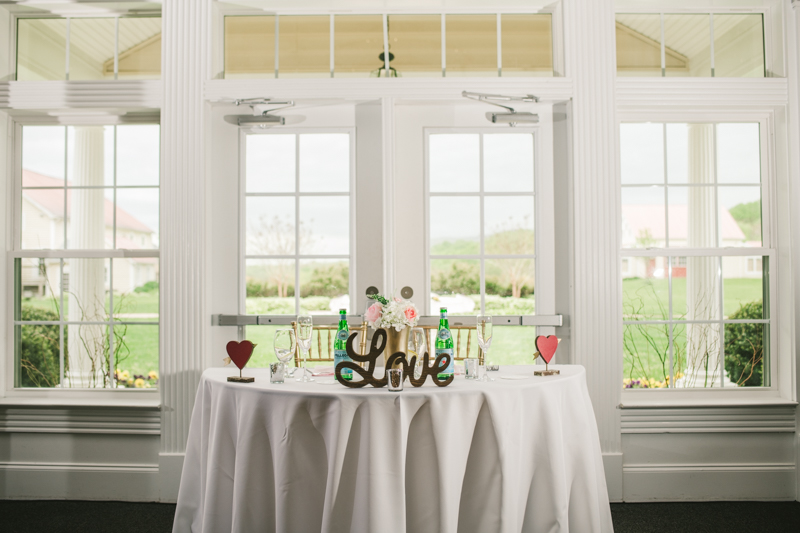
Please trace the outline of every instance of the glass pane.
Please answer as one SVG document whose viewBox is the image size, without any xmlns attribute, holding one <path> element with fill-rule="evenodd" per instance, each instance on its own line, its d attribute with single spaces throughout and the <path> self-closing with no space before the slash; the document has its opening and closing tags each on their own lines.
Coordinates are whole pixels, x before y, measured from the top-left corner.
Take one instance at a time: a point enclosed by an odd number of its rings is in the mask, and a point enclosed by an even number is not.
<svg viewBox="0 0 800 533">
<path fill-rule="evenodd" d="M 64 295 L 64 319 L 71 322 L 106 322 L 112 319 L 109 312 L 110 266 L 110 259 L 94 258 L 70 258 L 64 260 L 64 269 L 62 287 Z"/>
<path fill-rule="evenodd" d="M 114 215 L 113 202 L 113 188 L 68 188 L 67 193 L 68 210 L 67 215 L 67 249 L 108 249 L 113 248 L 113 219 Z"/>
<path fill-rule="evenodd" d="M 534 233 L 534 200 L 532 196 L 518 196 L 516 197 L 484 197 L 484 229 L 485 241 L 484 245 L 485 253 L 503 255 L 535 254 Z"/>
<path fill-rule="evenodd" d="M 117 371 L 117 384 L 129 388 L 152 388 L 157 387 L 158 381 L 159 359 L 159 326 L 153 325 L 140 325 L 114 324 L 114 344 L 115 364 Z"/>
<path fill-rule="evenodd" d="M 446 27 L 446 76 L 498 76 L 497 51 L 497 20 L 496 15 L 445 15 Z"/>
<path fill-rule="evenodd" d="M 714 41 L 715 77 L 765 77 L 763 17 L 761 14 L 742 14 L 728 15 L 714 14 Z"/>
<path fill-rule="evenodd" d="M 432 134 L 429 138 L 429 176 L 431 192 L 478 192 L 480 187 L 480 154 L 479 147 L 480 139 L 478 134 Z"/>
<path fill-rule="evenodd" d="M 49 321 L 60 320 L 60 287 L 58 282 L 60 271 L 60 260 L 51 258 L 19 258 L 14 261 L 19 262 L 20 274 L 17 282 L 16 293 L 19 299 L 20 315 L 15 318 L 16 320 L 39 321 Z"/>
<path fill-rule="evenodd" d="M 159 318 L 159 263 L 158 258 L 118 258 L 112 260 L 113 268 L 113 296 L 114 318 L 121 321 L 148 322 L 158 322 Z"/>
<path fill-rule="evenodd" d="M 620 125 L 620 152 L 621 184 L 664 183 L 664 152 L 663 125 L 659 123 L 635 124 L 628 123 Z"/>
<path fill-rule="evenodd" d="M 349 255 L 349 240 L 349 211 L 350 201 L 349 197 L 343 196 L 333 197 L 300 197 L 299 254 L 334 254 Z"/>
<path fill-rule="evenodd" d="M 116 31 L 115 18 L 99 18 L 95 19 L 73 18 L 70 20 L 69 47 L 69 80 L 91 80 L 114 79 L 114 62 Z"/>
<path fill-rule="evenodd" d="M 246 192 L 296 192 L 296 136 L 292 134 L 270 134 L 268 135 L 247 135 L 246 140 Z"/>
<path fill-rule="evenodd" d="M 669 320 L 669 307 L 668 258 L 662 257 L 626 257 L 622 259 L 623 295 L 623 321 L 652 320 Z"/>
<path fill-rule="evenodd" d="M 689 196 L 697 197 L 699 193 L 704 198 L 710 193 L 712 202 L 714 189 L 710 187 L 695 188 L 683 187 L 668 187 L 667 192 L 668 206 L 668 247 L 687 247 L 689 235 Z M 712 216 L 706 219 L 700 218 L 701 222 L 705 222 L 706 226 L 703 230 L 706 242 L 713 243 L 715 228 Z M 697 235 L 692 235 L 693 242 L 700 242 Z M 693 219 L 693 228 L 699 225 L 697 220 Z"/>
<path fill-rule="evenodd" d="M 161 17 L 138 17 L 136 18 L 119 18 L 119 52 L 118 79 L 161 79 Z"/>
<path fill-rule="evenodd" d="M 667 124 L 667 182 L 671 184 L 678 184 L 689 183 L 689 129 L 688 124 Z"/>
<path fill-rule="evenodd" d="M 22 187 L 43 187 L 64 186 L 66 154 L 66 128 L 62 126 L 23 126 L 22 131 Z"/>
<path fill-rule="evenodd" d="M 330 77 L 330 16 L 279 16 L 279 62 L 278 73 L 279 77 Z"/>
<path fill-rule="evenodd" d="M 489 364 L 508 365 L 529 365 L 534 364 L 533 355 L 536 335 L 536 327 L 497 327 L 493 328 L 492 344 L 486 359 Z M 565 354 L 557 353 L 553 363 L 559 363 L 559 356 L 566 358 Z M 475 341 L 475 347 L 471 347 L 471 353 L 477 353 Z"/>
<path fill-rule="evenodd" d="M 381 57 L 384 51 L 383 32 L 383 15 L 335 15 L 334 20 L 334 77 L 369 77 L 371 73 L 384 66 Z"/>
<path fill-rule="evenodd" d="M 65 194 L 64 188 L 58 189 L 22 189 L 21 234 L 21 249 L 63 249 L 65 236 L 64 229 Z M 34 181 L 28 183 L 47 182 L 63 184 L 63 180 L 36 176 Z"/>
<path fill-rule="evenodd" d="M 438 314 L 441 307 L 445 307 L 450 315 L 477 315 L 480 311 L 480 261 L 471 259 L 432 259 L 430 263 L 431 267 L 431 293 L 430 310 L 431 314 Z"/>
<path fill-rule="evenodd" d="M 700 320 L 720 320 L 719 281 L 720 257 L 681 257 L 673 259 L 674 268 L 673 275 L 673 315 L 673 319 Z"/>
<path fill-rule="evenodd" d="M 18 19 L 17 49 L 17 68 L 16 79 L 20 81 L 39 80 L 64 80 L 66 76 L 66 33 L 67 23 L 66 19 Z"/>
<path fill-rule="evenodd" d="M 719 183 L 743 183 L 756 184 L 761 183 L 759 123 L 746 123 L 738 124 L 729 123 L 716 125 L 717 140 L 717 171 Z"/>
<path fill-rule="evenodd" d="M 689 324 L 681 323 L 674 326 L 673 356 L 676 388 L 708 388 L 720 386 L 720 329 L 719 324 Z"/>
<path fill-rule="evenodd" d="M 349 192 L 350 174 L 350 135 L 345 133 L 324 133 L 322 134 L 301 134 L 299 142 L 300 146 L 300 192 Z"/>
<path fill-rule="evenodd" d="M 484 166 L 484 190 L 488 192 L 534 192 L 534 167 L 533 134 L 488 134 L 483 136 Z"/>
<path fill-rule="evenodd" d="M 623 387 L 628 388 L 664 388 L 668 386 L 670 373 L 669 356 L 669 332 L 670 326 L 666 324 L 652 325 L 628 324 L 623 326 L 623 360 L 624 372 Z"/>
<path fill-rule="evenodd" d="M 391 61 L 391 67 L 395 69 L 400 77 L 435 76 L 441 76 L 442 71 L 441 38 L 441 15 L 388 15 L 389 51 L 395 57 Z"/>
<path fill-rule="evenodd" d="M 479 254 L 480 236 L 479 197 L 431 197 L 430 202 L 430 238 L 431 254 Z"/>
<path fill-rule="evenodd" d="M 290 326 L 262 326 L 246 326 L 245 338 L 251 341 L 255 346 L 252 356 L 247 365 L 248 368 L 266 368 L 270 363 L 278 361 L 275 355 L 274 348 L 274 338 L 276 329 L 290 328 Z M 294 361 L 290 359 L 289 366 L 294 366 Z"/>
<path fill-rule="evenodd" d="M 275 30 L 276 22 L 274 16 L 225 16 L 224 45 L 225 79 L 243 78 L 275 78 Z"/>
<path fill-rule="evenodd" d="M 20 381 L 15 385 L 22 387 L 33 387 L 52 388 L 60 385 L 60 325 L 20 325 L 15 327 L 16 359 L 20 367 Z M 65 330 L 64 342 L 68 342 L 68 336 Z M 32 317 L 38 317 L 38 314 L 31 314 Z"/>
<path fill-rule="evenodd" d="M 626 14 L 616 14 L 616 42 L 617 76 L 661 76 L 661 26 L 660 15 Z"/>
<path fill-rule="evenodd" d="M 136 189 L 118 189 L 116 193 L 117 202 L 116 211 L 116 248 L 129 249 L 156 249 L 159 245 L 159 188 L 138 188 Z"/>
<path fill-rule="evenodd" d="M 160 169 L 160 125 L 129 125 L 117 126 L 117 185 L 159 185 Z"/>
<path fill-rule="evenodd" d="M 631 248 L 663 247 L 666 243 L 666 222 L 664 202 L 664 187 L 622 187 L 622 248 Z"/>
<path fill-rule="evenodd" d="M 100 186 L 105 185 L 112 186 L 114 182 L 114 126 L 68 126 L 67 131 L 67 163 L 66 167 L 68 186 Z"/>
<path fill-rule="evenodd" d="M 295 289 L 295 261 L 282 259 L 277 260 L 253 259 L 247 259 L 245 276 L 246 280 L 246 314 L 281 314 L 296 315 L 295 301 L 294 297 Z"/>
<path fill-rule="evenodd" d="M 760 256 L 743 257 L 739 256 L 722 257 L 724 318 L 729 319 L 762 319 L 767 318 L 762 309 L 764 290 L 764 266 L 767 262 Z"/>
<path fill-rule="evenodd" d="M 247 197 L 246 202 L 246 254 L 251 255 L 292 255 L 296 254 L 295 243 L 295 203 L 292 198 L 270 197 Z M 308 238 L 309 229 L 301 229 L 301 238 Z"/>
<path fill-rule="evenodd" d="M 535 314 L 535 308 L 534 302 L 535 264 L 534 259 L 498 259 L 485 261 L 485 284 L 486 302 L 487 308 L 491 304 L 494 309 L 492 313 L 500 315 Z"/>
<path fill-rule="evenodd" d="M 543 15 L 503 14 L 501 18 L 502 60 L 502 76 L 553 76 L 552 26 L 551 15 Z"/>
<path fill-rule="evenodd" d="M 710 25 L 710 18 L 709 14 L 688 15 L 664 14 L 664 27 L 666 76 L 674 76 L 707 77 L 711 76 Z"/>
<path fill-rule="evenodd" d="M 743 386 L 748 387 L 769 386 L 768 379 L 764 380 L 764 368 L 765 350 L 764 337 L 769 331 L 768 326 L 764 324 L 741 323 L 737 324 L 726 324 L 724 345 L 725 357 L 725 386 Z M 752 314 L 756 314 L 755 307 Z"/>
<path fill-rule="evenodd" d="M 346 308 L 350 313 L 349 292 L 349 259 L 339 259 L 327 260 L 318 259 L 300 261 L 300 302 L 301 312 L 307 311 L 312 313 L 333 314 L 338 314 L 339 309 Z"/>
<path fill-rule="evenodd" d="M 753 246 L 758 247 L 762 245 L 761 200 L 760 187 L 755 186 L 751 187 L 718 187 L 719 206 L 720 246 Z"/>
</svg>

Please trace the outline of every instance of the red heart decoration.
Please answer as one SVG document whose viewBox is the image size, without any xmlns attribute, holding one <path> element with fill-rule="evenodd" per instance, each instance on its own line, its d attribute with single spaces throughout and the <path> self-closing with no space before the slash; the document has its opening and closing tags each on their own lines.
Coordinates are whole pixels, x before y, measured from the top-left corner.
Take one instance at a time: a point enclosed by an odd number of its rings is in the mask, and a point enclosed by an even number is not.
<svg viewBox="0 0 800 533">
<path fill-rule="evenodd" d="M 544 361 L 549 364 L 553 357 L 557 349 L 559 341 L 555 334 L 550 336 L 537 336 L 535 342 L 537 350 Z"/>
<path fill-rule="evenodd" d="M 245 340 L 241 342 L 231 341 L 226 345 L 226 350 L 231 359 L 240 370 L 243 369 L 251 357 L 255 346 L 250 340 Z"/>
</svg>

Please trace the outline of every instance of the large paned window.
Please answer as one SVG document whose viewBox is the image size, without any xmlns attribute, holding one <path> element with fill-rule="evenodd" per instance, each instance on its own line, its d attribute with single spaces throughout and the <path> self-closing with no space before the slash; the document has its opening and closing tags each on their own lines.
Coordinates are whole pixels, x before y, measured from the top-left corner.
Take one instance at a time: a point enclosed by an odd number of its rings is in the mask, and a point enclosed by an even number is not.
<svg viewBox="0 0 800 533">
<path fill-rule="evenodd" d="M 161 16 L 146 17 L 64 18 L 20 18 L 17 22 L 17 60 L 16 79 L 21 81 L 38 80 L 97 80 L 120 79 L 159 79 L 161 72 Z"/>
<path fill-rule="evenodd" d="M 334 315 L 341 309 L 351 310 L 351 260 L 354 241 L 352 234 L 353 149 L 350 130 L 316 130 L 312 133 L 281 131 L 276 132 L 243 134 L 244 147 L 243 222 L 243 312 L 253 315 L 280 315 L 295 316 L 303 313 Z M 271 346 L 274 327 L 267 325 L 248 329 L 248 339 Z M 253 355 L 255 360 L 264 367 L 270 359 L 267 349 Z"/>
<path fill-rule="evenodd" d="M 545 13 L 538 14 L 487 14 L 399 15 L 363 14 L 333 15 L 272 15 L 226 16 L 224 22 L 225 78 L 326 77 L 365 77 L 520 76 L 554 76 L 552 15 Z"/>
<path fill-rule="evenodd" d="M 452 315 L 535 315 L 536 262 L 534 133 L 470 132 L 446 130 L 427 130 L 428 255 L 430 292 L 430 312 L 436 315 L 442 306 Z M 501 364 L 531 363 L 530 353 L 535 331 L 533 327 L 498 328 L 492 350 Z"/>
<path fill-rule="evenodd" d="M 131 125 L 21 126 L 19 136 L 21 143 L 14 249 L 11 254 L 14 276 L 14 386 L 20 388 L 151 388 L 158 383 L 159 293 L 159 127 L 156 123 Z"/>
<path fill-rule="evenodd" d="M 665 13 L 621 13 L 616 15 L 617 76 L 696 77 L 766 77 L 763 15 L 759 13 L 707 13 Z"/>
<path fill-rule="evenodd" d="M 765 153 L 763 123 L 624 123 L 620 126 L 621 170 L 624 385 L 633 388 L 667 388 L 770 387 L 770 343 L 773 316 L 770 281 L 775 255 L 771 242 L 769 189 L 761 153 Z"/>
</svg>

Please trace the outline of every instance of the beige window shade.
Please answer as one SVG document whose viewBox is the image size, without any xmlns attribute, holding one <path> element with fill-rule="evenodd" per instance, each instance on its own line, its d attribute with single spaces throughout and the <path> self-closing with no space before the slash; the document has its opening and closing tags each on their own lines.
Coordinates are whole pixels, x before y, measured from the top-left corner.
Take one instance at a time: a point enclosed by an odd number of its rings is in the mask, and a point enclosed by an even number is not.
<svg viewBox="0 0 800 533">
<path fill-rule="evenodd" d="M 159 79 L 161 74 L 161 17 L 141 17 L 139 18 L 120 18 L 119 23 L 119 79 Z M 110 63 L 105 64 L 113 70 L 113 58 Z"/>
<path fill-rule="evenodd" d="M 336 77 L 368 77 L 372 71 L 384 66 L 379 57 L 384 52 L 383 31 L 383 17 L 379 15 L 344 15 L 334 17 L 334 72 Z"/>
<path fill-rule="evenodd" d="M 406 77 L 425 76 L 441 76 L 442 66 L 441 15 L 389 15 L 388 20 L 389 51 L 395 56 L 390 66 L 396 69 L 400 76 Z"/>
<path fill-rule="evenodd" d="M 551 15 L 508 14 L 501 16 L 502 76 L 553 76 L 552 24 Z"/>
<path fill-rule="evenodd" d="M 497 60 L 497 15 L 446 15 L 446 76 L 496 76 L 498 67 Z"/>
<path fill-rule="evenodd" d="M 226 78 L 275 78 L 275 16 L 227 16 L 225 22 L 224 57 Z"/>
<path fill-rule="evenodd" d="M 278 77 L 325 77 L 330 76 L 330 17 L 326 15 L 322 16 L 279 16 L 279 56 Z"/>
</svg>

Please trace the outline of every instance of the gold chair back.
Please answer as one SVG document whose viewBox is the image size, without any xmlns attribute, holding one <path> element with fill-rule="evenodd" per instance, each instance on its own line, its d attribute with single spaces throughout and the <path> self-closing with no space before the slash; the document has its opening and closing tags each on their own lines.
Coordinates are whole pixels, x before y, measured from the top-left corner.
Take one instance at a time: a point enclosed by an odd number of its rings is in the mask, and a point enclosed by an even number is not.
<svg viewBox="0 0 800 533">
<path fill-rule="evenodd" d="M 306 360 L 311 363 L 326 362 L 334 362 L 334 343 L 338 326 L 330 325 L 315 325 L 313 327 L 311 347 Z M 360 335 L 359 348 L 361 354 L 365 353 L 366 345 L 366 332 L 367 324 L 363 323 L 359 327 L 350 327 L 350 333 L 358 331 Z M 296 367 L 300 367 L 302 363 L 302 354 L 298 344 L 295 352 L 294 361 Z M 297 323 L 293 321 L 291 324 L 296 336 L 298 331 Z"/>
<path fill-rule="evenodd" d="M 483 351 L 478 347 L 472 347 L 472 338 L 477 342 L 477 325 L 451 325 L 450 329 L 453 336 L 454 344 L 454 358 L 458 361 L 471 357 L 471 352 L 473 353 L 472 357 L 477 357 L 479 360 L 479 364 L 483 365 Z M 419 326 L 425 331 L 428 350 L 430 354 L 431 362 L 435 359 L 435 346 L 431 343 L 432 339 L 435 341 L 438 325 L 436 326 Z"/>
</svg>

